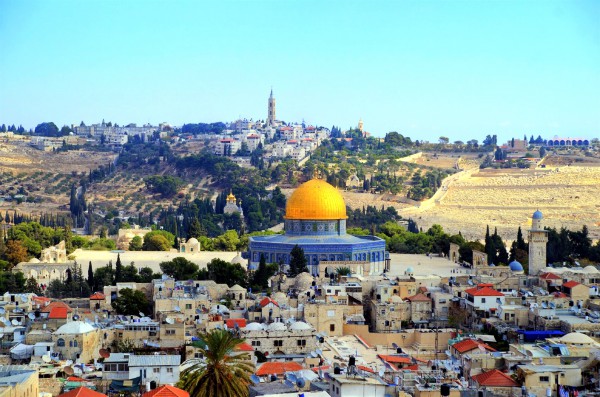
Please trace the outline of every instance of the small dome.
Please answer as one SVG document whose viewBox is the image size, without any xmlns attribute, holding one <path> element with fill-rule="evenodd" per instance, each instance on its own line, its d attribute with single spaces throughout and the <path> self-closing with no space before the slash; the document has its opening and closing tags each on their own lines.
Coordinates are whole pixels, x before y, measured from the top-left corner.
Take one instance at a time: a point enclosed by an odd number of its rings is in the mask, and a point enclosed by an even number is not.
<svg viewBox="0 0 600 397">
<path fill-rule="evenodd" d="M 263 329 L 263 328 L 262 324 L 256 322 L 252 322 L 252 323 L 247 324 L 244 330 L 249 331 L 262 331 Z"/>
<path fill-rule="evenodd" d="M 72 321 L 63 325 L 55 331 L 55 334 L 60 335 L 69 334 L 76 335 L 83 334 L 94 331 L 96 329 L 91 325 L 82 321 Z"/>
<path fill-rule="evenodd" d="M 299 321 L 292 323 L 290 326 L 290 330 L 310 330 L 312 327 L 308 324 L 304 322 L 300 321 Z"/>
<path fill-rule="evenodd" d="M 235 285 L 229 288 L 228 291 L 246 291 L 245 288 L 244 288 L 237 284 L 235 284 Z"/>
<path fill-rule="evenodd" d="M 543 219 L 543 215 L 541 211 L 538 210 L 533 213 L 532 219 L 539 220 Z"/>
<path fill-rule="evenodd" d="M 276 322 L 269 325 L 268 328 L 269 331 L 285 331 L 287 330 L 286 325 L 280 322 Z"/>
<path fill-rule="evenodd" d="M 406 268 L 405 273 L 405 274 L 414 273 L 414 271 L 413 267 L 410 267 L 410 266 Z"/>
<path fill-rule="evenodd" d="M 36 258 L 32 258 L 29 262 L 30 263 L 40 263 L 40 260 Z"/>
<path fill-rule="evenodd" d="M 583 269 L 584 272 L 589 273 L 597 273 L 599 272 L 597 268 L 595 266 L 589 265 Z"/>
<path fill-rule="evenodd" d="M 247 261 L 244 260 L 242 256 L 241 256 L 239 252 L 238 253 L 231 261 L 232 264 L 239 264 L 241 265 L 246 263 Z"/>
<path fill-rule="evenodd" d="M 198 244 L 199 242 L 196 238 L 192 237 L 193 238 L 188 239 L 186 243 L 189 244 Z"/>
<path fill-rule="evenodd" d="M 567 334 L 560 338 L 559 341 L 563 343 L 570 344 L 593 344 L 596 342 L 592 338 L 584 334 L 577 332 L 573 332 L 568 334 Z"/>
<path fill-rule="evenodd" d="M 489 267 L 495 267 L 497 266 L 493 263 L 491 263 L 490 262 Z"/>
<path fill-rule="evenodd" d="M 305 272 L 300 274 L 295 277 L 294 282 L 294 286 L 296 290 L 304 291 L 308 289 L 309 289 L 312 284 L 313 280 L 313 276 L 312 276 L 308 273 Z"/>
<path fill-rule="evenodd" d="M 514 260 L 509 265 L 510 270 L 514 272 L 519 272 L 524 271 L 523 267 L 518 261 Z"/>
</svg>

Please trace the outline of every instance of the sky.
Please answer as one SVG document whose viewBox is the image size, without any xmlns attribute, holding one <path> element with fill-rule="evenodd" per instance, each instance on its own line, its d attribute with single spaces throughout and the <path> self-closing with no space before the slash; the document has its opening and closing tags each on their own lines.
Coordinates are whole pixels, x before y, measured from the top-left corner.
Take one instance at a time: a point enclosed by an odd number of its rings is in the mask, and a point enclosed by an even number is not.
<svg viewBox="0 0 600 397">
<path fill-rule="evenodd" d="M 34 128 L 39 122 L 52 121 L 59 125 L 112 121 L 120 124 L 168 122 L 172 125 L 197 122 L 233 121 L 238 118 L 266 119 L 268 94 L 273 87 L 278 119 L 346 129 L 363 120 L 366 130 L 379 137 L 392 130 L 415 139 L 437 141 L 441 135 L 456 140 L 482 139 L 488 134 L 497 134 L 500 141 L 525 135 L 600 137 L 600 1 L 560 1 L 544 0 L 498 1 L 363 1 L 341 0 L 186 1 L 0 0 L 0 122 Z"/>
</svg>

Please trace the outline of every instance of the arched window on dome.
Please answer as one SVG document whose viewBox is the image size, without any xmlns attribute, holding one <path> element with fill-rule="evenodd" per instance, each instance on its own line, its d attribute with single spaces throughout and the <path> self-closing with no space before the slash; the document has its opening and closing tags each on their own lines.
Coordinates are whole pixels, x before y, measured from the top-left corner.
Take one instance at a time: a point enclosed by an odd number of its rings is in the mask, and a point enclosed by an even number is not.
<svg viewBox="0 0 600 397">
<path fill-rule="evenodd" d="M 60 347 L 65 347 L 65 340 L 63 338 L 59 338 L 57 341 L 57 346 Z"/>
</svg>

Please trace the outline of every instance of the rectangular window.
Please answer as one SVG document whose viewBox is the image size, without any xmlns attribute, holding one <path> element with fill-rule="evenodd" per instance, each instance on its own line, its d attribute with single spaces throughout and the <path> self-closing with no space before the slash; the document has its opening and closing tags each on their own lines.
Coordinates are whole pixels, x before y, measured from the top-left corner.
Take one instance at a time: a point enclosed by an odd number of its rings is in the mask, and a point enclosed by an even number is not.
<svg viewBox="0 0 600 397">
<path fill-rule="evenodd" d="M 540 376 L 539 379 L 540 382 L 549 382 L 549 377 L 547 376 Z"/>
<path fill-rule="evenodd" d="M 154 368 L 153 369 L 153 373 L 160 373 L 160 368 L 156 367 Z"/>
<path fill-rule="evenodd" d="M 166 335 L 175 335 L 175 330 L 173 329 L 167 329 L 166 331 Z"/>
<path fill-rule="evenodd" d="M 186 304 L 185 308 L 187 309 L 185 310 L 191 310 L 192 308 L 192 304 Z"/>
<path fill-rule="evenodd" d="M 282 347 L 283 345 L 283 340 L 275 340 L 274 342 L 274 346 L 277 347 Z"/>
<path fill-rule="evenodd" d="M 334 332 L 335 330 L 335 324 L 330 324 L 330 332 Z"/>
<path fill-rule="evenodd" d="M 481 303 L 486 303 L 486 298 L 481 298 Z"/>
<path fill-rule="evenodd" d="M 166 372 L 169 373 L 173 373 L 173 368 L 167 368 Z"/>
<path fill-rule="evenodd" d="M 297 344 L 298 346 L 302 346 L 302 347 L 306 346 L 306 340 L 299 339 L 298 341 L 297 339 Z"/>
</svg>

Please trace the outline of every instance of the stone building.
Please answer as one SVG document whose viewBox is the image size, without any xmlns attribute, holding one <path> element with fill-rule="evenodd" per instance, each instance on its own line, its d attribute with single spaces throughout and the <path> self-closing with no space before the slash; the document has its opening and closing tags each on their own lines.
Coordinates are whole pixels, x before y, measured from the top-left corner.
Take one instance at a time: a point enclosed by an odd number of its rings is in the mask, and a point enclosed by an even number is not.
<svg viewBox="0 0 600 397">
<path fill-rule="evenodd" d="M 528 231 L 529 254 L 529 275 L 537 275 L 543 271 L 544 271 L 547 265 L 546 260 L 546 253 L 548 238 L 548 232 L 543 227 L 542 223 L 543 217 L 542 213 L 539 210 L 534 212 L 532 219 L 532 228 Z"/>
<path fill-rule="evenodd" d="M 55 352 L 59 353 L 62 359 L 69 359 L 77 362 L 86 363 L 98 357 L 99 346 L 99 331 L 91 325 L 82 321 L 71 321 L 57 329 L 53 334 L 52 338 L 55 344 Z"/>
<path fill-rule="evenodd" d="M 45 263 L 63 263 L 67 262 L 67 259 L 65 242 L 64 240 L 58 244 L 54 246 L 49 247 L 41 251 L 40 262 Z"/>
<path fill-rule="evenodd" d="M 277 354 L 309 354 L 318 348 L 317 331 L 311 325 L 301 321 L 290 321 L 287 325 L 282 322 L 274 322 L 270 324 L 264 324 L 253 322 L 246 325 L 246 327 L 241 329 L 241 336 L 256 350 L 270 355 Z"/>
</svg>

